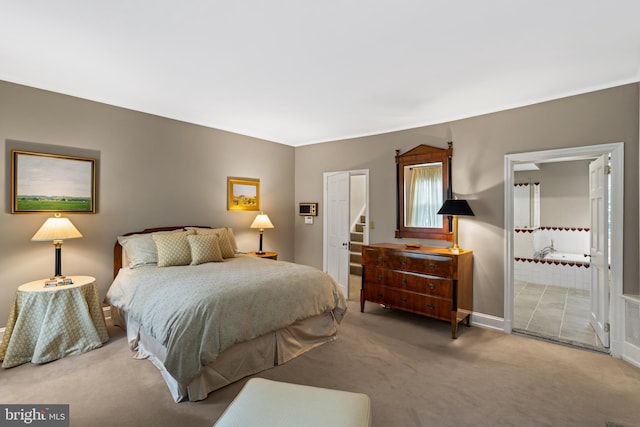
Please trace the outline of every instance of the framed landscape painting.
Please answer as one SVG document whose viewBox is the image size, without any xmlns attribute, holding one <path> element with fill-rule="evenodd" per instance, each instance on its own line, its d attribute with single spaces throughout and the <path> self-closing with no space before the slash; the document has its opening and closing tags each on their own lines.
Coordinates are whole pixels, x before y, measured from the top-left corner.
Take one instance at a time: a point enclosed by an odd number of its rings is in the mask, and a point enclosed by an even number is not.
<svg viewBox="0 0 640 427">
<path fill-rule="evenodd" d="M 51 212 L 74 213 L 96 213 L 96 159 L 16 150 L 12 150 L 12 198 L 11 213 L 20 213 Z"/>
<path fill-rule="evenodd" d="M 227 209 L 230 211 L 258 211 L 259 209 L 260 179 L 242 178 L 234 178 L 228 177 L 228 204 Z"/>
</svg>

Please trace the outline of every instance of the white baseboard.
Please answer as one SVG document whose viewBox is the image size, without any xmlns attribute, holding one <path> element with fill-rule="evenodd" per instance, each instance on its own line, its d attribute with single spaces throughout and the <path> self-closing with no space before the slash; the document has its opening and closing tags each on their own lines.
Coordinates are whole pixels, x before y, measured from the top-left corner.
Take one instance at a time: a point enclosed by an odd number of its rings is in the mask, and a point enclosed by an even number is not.
<svg viewBox="0 0 640 427">
<path fill-rule="evenodd" d="M 0 328 L 0 342 L 2 341 L 5 329 L 6 328 Z"/>
<path fill-rule="evenodd" d="M 639 368 L 640 368 L 640 347 L 626 341 L 623 344 L 623 352 L 622 359 L 631 364 Z"/>
<path fill-rule="evenodd" d="M 496 316 L 480 313 L 474 312 L 471 317 L 471 325 L 481 327 L 494 330 L 500 332 L 505 332 L 504 323 L 504 319 Z"/>
</svg>

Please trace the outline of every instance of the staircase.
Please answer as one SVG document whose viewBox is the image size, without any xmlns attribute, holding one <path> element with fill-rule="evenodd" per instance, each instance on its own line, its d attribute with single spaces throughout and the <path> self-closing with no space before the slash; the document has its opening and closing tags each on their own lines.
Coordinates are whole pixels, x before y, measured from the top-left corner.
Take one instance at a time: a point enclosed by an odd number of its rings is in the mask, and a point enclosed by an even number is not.
<svg viewBox="0 0 640 427">
<path fill-rule="evenodd" d="M 355 224 L 354 230 L 351 231 L 350 236 L 350 274 L 360 276 L 362 275 L 362 267 L 361 263 L 362 255 L 361 256 L 363 241 L 365 221 L 366 220 L 365 216 L 360 216 L 359 222 Z"/>
</svg>

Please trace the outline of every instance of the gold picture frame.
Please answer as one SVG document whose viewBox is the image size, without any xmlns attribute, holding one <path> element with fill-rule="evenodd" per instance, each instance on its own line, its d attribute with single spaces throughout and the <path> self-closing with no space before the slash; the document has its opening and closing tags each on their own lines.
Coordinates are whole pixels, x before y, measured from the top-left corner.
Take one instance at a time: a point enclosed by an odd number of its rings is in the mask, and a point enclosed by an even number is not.
<svg viewBox="0 0 640 427">
<path fill-rule="evenodd" d="M 96 213 L 96 159 L 19 150 L 11 150 L 11 169 L 11 213 L 28 213 L 49 212 L 72 213 Z"/>
<path fill-rule="evenodd" d="M 228 192 L 227 203 L 227 211 L 260 211 L 260 180 L 251 178 L 242 178 L 228 177 L 227 194 Z"/>
</svg>

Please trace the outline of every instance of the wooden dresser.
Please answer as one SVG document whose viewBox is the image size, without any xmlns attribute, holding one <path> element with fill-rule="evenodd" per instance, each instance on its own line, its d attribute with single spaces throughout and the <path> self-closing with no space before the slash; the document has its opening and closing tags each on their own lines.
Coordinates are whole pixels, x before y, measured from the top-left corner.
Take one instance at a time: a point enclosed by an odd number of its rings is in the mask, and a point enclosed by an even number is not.
<svg viewBox="0 0 640 427">
<path fill-rule="evenodd" d="M 363 269 L 361 294 L 360 299 L 361 311 L 364 311 L 365 300 L 395 308 L 451 322 L 452 338 L 457 338 L 457 325 L 465 319 L 468 327 L 473 307 L 473 251 L 460 250 L 459 254 L 453 254 L 448 249 L 432 248 L 408 248 L 402 244 L 382 243 L 362 246 L 362 261 Z"/>
</svg>

